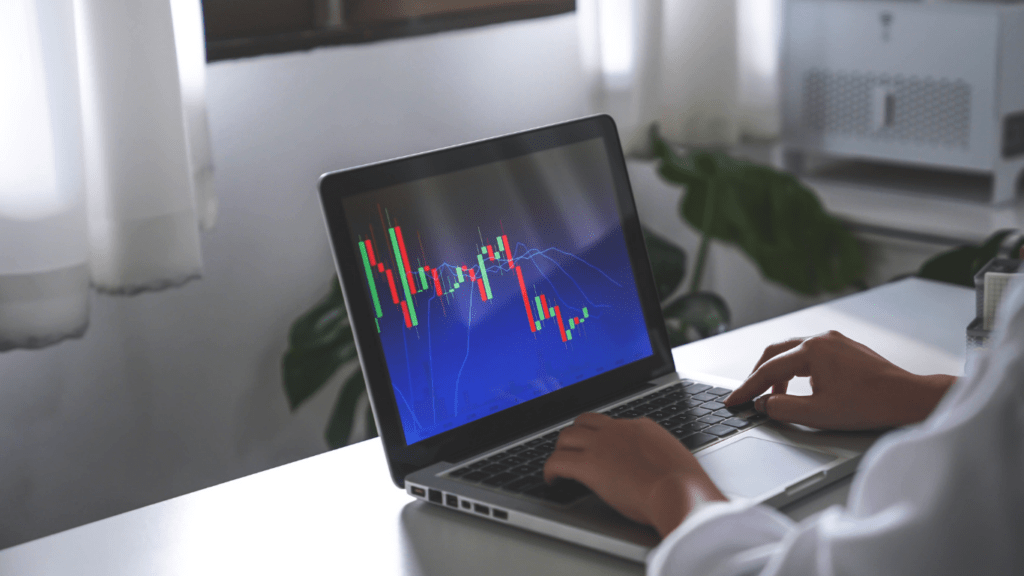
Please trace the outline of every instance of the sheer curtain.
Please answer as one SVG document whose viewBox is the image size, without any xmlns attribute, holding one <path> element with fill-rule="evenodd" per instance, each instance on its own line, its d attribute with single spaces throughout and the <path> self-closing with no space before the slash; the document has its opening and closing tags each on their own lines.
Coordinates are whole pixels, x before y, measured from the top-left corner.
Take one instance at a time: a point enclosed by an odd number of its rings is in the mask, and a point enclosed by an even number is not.
<svg viewBox="0 0 1024 576">
<path fill-rule="evenodd" d="M 583 63 L 588 73 L 595 108 L 615 117 L 626 151 L 643 155 L 647 146 L 647 128 L 657 121 L 665 138 L 685 145 L 731 145 L 744 136 L 764 139 L 777 137 L 780 126 L 778 106 L 778 61 L 782 0 L 577 0 L 577 7 Z"/>
<path fill-rule="evenodd" d="M 40 347 L 84 333 L 88 322 L 89 285 L 110 293 L 131 294 L 180 284 L 201 275 L 199 224 L 212 225 L 215 209 L 210 183 L 212 168 L 203 92 L 205 58 L 199 0 L 5 0 L 0 3 L 0 197 L 0 350 Z"/>
</svg>

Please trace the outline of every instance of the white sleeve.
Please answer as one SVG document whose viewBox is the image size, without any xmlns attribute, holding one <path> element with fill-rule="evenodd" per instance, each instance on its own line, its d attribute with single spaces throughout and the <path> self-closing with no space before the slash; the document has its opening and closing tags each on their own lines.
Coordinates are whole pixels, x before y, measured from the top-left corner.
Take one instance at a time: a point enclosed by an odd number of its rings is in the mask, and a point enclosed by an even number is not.
<svg viewBox="0 0 1024 576">
<path fill-rule="evenodd" d="M 911 574 L 950 575 L 1019 573 L 1024 565 L 1024 282 L 1018 282 L 1005 303 L 993 353 L 981 359 L 949 392 L 926 422 L 886 434 L 865 456 L 852 486 L 847 508 L 833 507 L 796 524 L 774 509 L 737 502 L 707 504 L 695 511 L 648 556 L 648 575 L 841 574 L 881 576 Z"/>
</svg>

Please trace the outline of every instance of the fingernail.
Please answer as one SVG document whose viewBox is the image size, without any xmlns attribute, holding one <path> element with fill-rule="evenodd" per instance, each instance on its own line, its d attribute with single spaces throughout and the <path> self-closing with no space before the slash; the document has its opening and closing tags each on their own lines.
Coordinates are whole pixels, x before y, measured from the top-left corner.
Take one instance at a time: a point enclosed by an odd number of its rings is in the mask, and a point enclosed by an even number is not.
<svg viewBox="0 0 1024 576">
<path fill-rule="evenodd" d="M 754 401 L 753 407 L 755 411 L 760 414 L 766 415 L 765 405 L 767 400 L 767 396 L 761 396 Z"/>
</svg>

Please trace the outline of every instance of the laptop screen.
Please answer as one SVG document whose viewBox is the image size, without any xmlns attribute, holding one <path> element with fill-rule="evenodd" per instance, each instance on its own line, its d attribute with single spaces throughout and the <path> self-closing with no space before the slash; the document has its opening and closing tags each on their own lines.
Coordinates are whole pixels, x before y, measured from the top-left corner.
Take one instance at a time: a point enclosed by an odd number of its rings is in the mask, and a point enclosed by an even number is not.
<svg viewBox="0 0 1024 576">
<path fill-rule="evenodd" d="M 607 150 L 601 137 L 356 194 L 342 200 L 349 231 L 360 252 L 365 303 L 372 311 L 406 442 L 410 445 L 654 354 L 625 242 Z"/>
</svg>

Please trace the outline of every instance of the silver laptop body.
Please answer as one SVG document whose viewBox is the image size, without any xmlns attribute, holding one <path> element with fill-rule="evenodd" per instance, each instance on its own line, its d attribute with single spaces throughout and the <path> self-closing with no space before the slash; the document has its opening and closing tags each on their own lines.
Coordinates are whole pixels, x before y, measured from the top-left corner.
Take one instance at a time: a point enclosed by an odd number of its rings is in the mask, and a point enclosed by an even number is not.
<svg viewBox="0 0 1024 576">
<path fill-rule="evenodd" d="M 320 183 L 321 202 L 373 410 L 394 483 L 424 502 L 550 536 L 641 562 L 659 539 L 653 529 L 630 522 L 591 494 L 551 500 L 539 485 L 526 492 L 512 462 L 535 467 L 559 431 L 584 411 L 601 411 L 617 417 L 636 417 L 638 409 L 669 401 L 680 414 L 719 414 L 703 432 L 671 431 L 688 445 L 725 495 L 779 507 L 852 473 L 876 435 L 821 432 L 764 421 L 750 411 L 726 412 L 719 402 L 736 383 L 711 377 L 683 378 L 673 363 L 615 126 L 608 116 L 597 116 L 322 176 Z"/>
<path fill-rule="evenodd" d="M 741 499 L 781 507 L 847 476 L 854 472 L 863 454 L 878 436 L 870 433 L 830 433 L 761 420 L 740 432 L 693 450 L 696 456 L 721 491 L 732 500 Z M 546 430 L 455 464 L 441 462 L 407 476 L 406 490 L 411 496 L 456 511 L 501 522 L 642 563 L 659 538 L 652 529 L 627 520 L 591 494 L 565 506 L 450 477 L 447 472 L 487 458 L 572 424 L 565 420 Z M 648 393 L 630 397 L 599 410 L 604 411 L 644 396 L 652 395 L 680 380 L 676 373 L 666 377 Z M 737 382 L 705 376 L 696 381 L 734 388 Z M 751 416 L 750 412 L 740 412 L 739 416 Z"/>
</svg>

